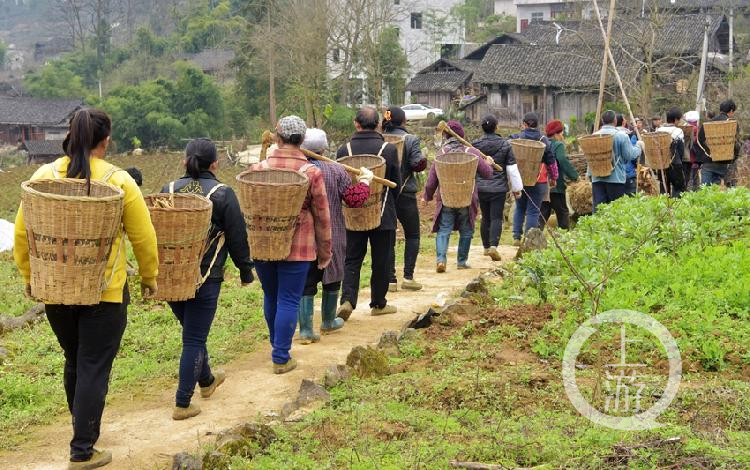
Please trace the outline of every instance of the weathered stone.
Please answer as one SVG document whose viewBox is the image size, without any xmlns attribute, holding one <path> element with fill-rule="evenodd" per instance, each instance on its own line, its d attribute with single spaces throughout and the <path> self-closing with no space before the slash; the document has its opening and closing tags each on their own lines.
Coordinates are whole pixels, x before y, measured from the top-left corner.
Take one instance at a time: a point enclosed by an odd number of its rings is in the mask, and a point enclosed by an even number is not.
<svg viewBox="0 0 750 470">
<path fill-rule="evenodd" d="M 219 434 L 216 443 L 217 449 L 221 452 L 228 455 L 239 455 L 247 458 L 251 458 L 259 452 L 265 449 L 276 439 L 276 435 L 272 428 L 264 424 L 246 423 L 230 429 Z"/>
<path fill-rule="evenodd" d="M 351 377 L 351 372 L 349 368 L 345 365 L 332 365 L 327 368 L 325 372 L 324 379 L 324 384 L 326 388 L 331 388 L 348 379 Z"/>
<path fill-rule="evenodd" d="M 285 403 L 282 407 L 281 412 L 281 417 L 285 418 L 286 417 L 290 415 L 299 408 L 299 404 L 296 400 L 294 401 Z"/>
<path fill-rule="evenodd" d="M 309 414 L 309 410 L 303 409 L 298 409 L 293 412 L 284 420 L 285 422 L 290 423 L 298 422 L 302 421 L 307 414 Z"/>
<path fill-rule="evenodd" d="M 524 254 L 533 251 L 547 249 L 547 240 L 542 230 L 536 227 L 529 230 L 524 237 L 521 245 L 519 248 L 515 257 L 516 260 L 521 259 Z"/>
<path fill-rule="evenodd" d="M 231 458 L 228 456 L 220 452 L 214 450 L 203 455 L 203 468 L 207 470 L 215 470 L 227 468 L 228 465 Z"/>
<path fill-rule="evenodd" d="M 400 351 L 398 341 L 398 333 L 394 331 L 387 331 L 382 334 L 378 343 L 377 348 L 388 356 L 393 357 L 400 355 Z"/>
<path fill-rule="evenodd" d="M 6 349 L 2 347 L 0 347 L 0 364 L 2 364 L 9 354 L 9 351 Z"/>
<path fill-rule="evenodd" d="M 349 354 L 347 358 L 347 364 L 359 378 L 381 377 L 389 373 L 388 357 L 380 351 L 371 347 L 356 346 Z"/>
<path fill-rule="evenodd" d="M 466 287 L 462 296 L 466 297 L 470 294 L 484 295 L 488 295 L 489 291 L 484 278 L 479 277 L 472 280 Z"/>
<path fill-rule="evenodd" d="M 398 339 L 399 343 L 411 341 L 417 338 L 418 334 L 417 335 L 417 330 L 414 328 L 406 328 L 401 334 Z"/>
<path fill-rule="evenodd" d="M 194 456 L 186 452 L 181 452 L 174 455 L 172 463 L 172 470 L 202 470 L 203 466 L 201 460 Z"/>
<path fill-rule="evenodd" d="M 297 401 L 298 407 L 300 407 L 316 401 L 330 401 L 330 395 L 323 386 L 309 379 L 303 379 L 299 391 Z"/>
</svg>

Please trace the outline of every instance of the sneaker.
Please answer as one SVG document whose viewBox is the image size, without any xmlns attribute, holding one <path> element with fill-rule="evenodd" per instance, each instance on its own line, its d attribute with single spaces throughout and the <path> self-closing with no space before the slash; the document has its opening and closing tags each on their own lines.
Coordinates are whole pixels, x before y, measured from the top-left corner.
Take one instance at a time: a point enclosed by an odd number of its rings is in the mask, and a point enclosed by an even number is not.
<svg viewBox="0 0 750 470">
<path fill-rule="evenodd" d="M 173 420 L 183 420 L 194 417 L 201 413 L 201 409 L 196 405 L 191 403 L 188 407 L 184 408 L 183 407 L 175 406 L 172 416 Z"/>
<path fill-rule="evenodd" d="M 337 317 L 347 321 L 351 315 L 353 311 L 353 305 L 348 301 L 344 301 L 339 307 L 337 311 Z"/>
<path fill-rule="evenodd" d="M 91 458 L 85 461 L 70 461 L 68 465 L 68 470 L 85 470 L 99 468 L 112 462 L 112 453 L 109 451 L 101 451 L 94 449 Z"/>
<path fill-rule="evenodd" d="M 286 363 L 282 364 L 273 363 L 274 374 L 283 374 L 289 372 L 293 370 L 297 367 L 297 362 L 294 358 L 290 358 Z"/>
<path fill-rule="evenodd" d="M 457 264 L 457 269 L 460 270 L 466 270 L 471 269 L 471 266 L 467 263 L 461 263 Z"/>
<path fill-rule="evenodd" d="M 485 248 L 483 253 L 485 257 L 486 256 L 489 256 L 490 248 Z"/>
<path fill-rule="evenodd" d="M 389 287 L 388 292 L 397 292 L 398 290 L 398 283 L 396 282 L 391 282 L 390 284 L 389 282 Z"/>
<path fill-rule="evenodd" d="M 387 305 L 381 308 L 372 308 L 371 311 L 371 315 L 373 316 L 377 316 L 397 313 L 397 308 L 391 305 Z"/>
<path fill-rule="evenodd" d="M 417 282 L 412 279 L 404 279 L 401 285 L 401 286 L 403 290 L 418 291 L 422 289 L 423 288 L 422 284 L 421 284 Z"/>
<path fill-rule="evenodd" d="M 221 384 L 225 381 L 226 377 L 225 371 L 221 369 L 217 369 L 214 373 L 214 380 L 209 386 L 205 387 L 200 387 L 200 394 L 202 398 L 206 399 L 210 397 Z"/>
<path fill-rule="evenodd" d="M 446 263 L 439 262 L 437 263 L 436 272 L 439 273 L 445 273 L 446 271 Z"/>
<path fill-rule="evenodd" d="M 513 242 L 513 246 L 516 247 L 520 247 L 521 245 L 521 240 L 519 239 L 514 239 Z"/>
<path fill-rule="evenodd" d="M 499 251 L 498 253 L 497 247 L 490 247 L 485 254 L 489 256 L 493 261 L 501 261 L 501 257 Z"/>
</svg>

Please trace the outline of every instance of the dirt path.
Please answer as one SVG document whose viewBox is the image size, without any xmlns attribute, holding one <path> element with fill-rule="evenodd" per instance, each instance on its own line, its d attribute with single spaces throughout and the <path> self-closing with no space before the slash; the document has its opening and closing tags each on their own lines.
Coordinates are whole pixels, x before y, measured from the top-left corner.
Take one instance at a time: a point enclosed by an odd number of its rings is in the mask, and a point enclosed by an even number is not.
<svg viewBox="0 0 750 470">
<path fill-rule="evenodd" d="M 321 343 L 305 346 L 294 343 L 292 352 L 300 366 L 293 372 L 280 376 L 272 374 L 269 345 L 263 345 L 255 352 L 239 358 L 223 366 L 227 373 L 227 380 L 210 400 L 195 399 L 203 411 L 198 417 L 177 423 L 171 419 L 174 392 L 172 388 L 132 399 L 121 397 L 105 409 L 101 437 L 96 447 L 113 451 L 113 463 L 105 468 L 121 469 L 166 468 L 174 453 L 191 449 L 212 439 L 205 434 L 216 432 L 240 423 L 254 420 L 268 412 L 280 410 L 283 404 L 294 399 L 303 378 L 321 379 L 328 365 L 344 363 L 352 347 L 377 342 L 383 331 L 398 330 L 417 312 L 424 312 L 440 292 L 450 293 L 463 287 L 481 272 L 492 267 L 493 262 L 482 254 L 481 246 L 473 246 L 469 262 L 474 268 L 463 272 L 455 270 L 455 247 L 449 254 L 448 272 L 440 275 L 435 274 L 433 256 L 420 256 L 415 278 L 426 286 L 421 292 L 401 291 L 389 294 L 389 302 L 398 307 L 398 314 L 371 318 L 368 307 L 369 292 L 359 294 L 362 302 L 341 331 L 324 337 Z M 0 469 L 65 469 L 71 431 L 68 417 L 64 417 L 54 424 L 33 430 L 34 436 L 18 450 L 0 455 Z M 503 260 L 509 259 L 516 251 L 511 247 L 502 247 Z"/>
</svg>

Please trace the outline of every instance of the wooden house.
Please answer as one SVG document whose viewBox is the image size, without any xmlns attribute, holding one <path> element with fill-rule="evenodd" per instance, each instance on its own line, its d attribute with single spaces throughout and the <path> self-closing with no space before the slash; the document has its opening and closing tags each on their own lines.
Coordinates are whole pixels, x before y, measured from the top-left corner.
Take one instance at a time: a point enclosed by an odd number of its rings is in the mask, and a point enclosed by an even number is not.
<svg viewBox="0 0 750 470">
<path fill-rule="evenodd" d="M 0 142 L 11 144 L 28 141 L 39 140 L 63 140 L 68 130 L 69 122 L 75 112 L 83 106 L 83 100 L 46 99 L 23 97 L 0 97 Z"/>
</svg>

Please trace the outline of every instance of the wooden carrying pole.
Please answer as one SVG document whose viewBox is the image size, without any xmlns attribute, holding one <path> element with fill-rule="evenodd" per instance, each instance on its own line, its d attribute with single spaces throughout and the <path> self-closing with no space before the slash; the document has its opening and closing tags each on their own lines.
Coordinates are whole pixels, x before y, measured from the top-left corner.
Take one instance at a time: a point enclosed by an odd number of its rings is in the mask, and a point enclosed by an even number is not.
<svg viewBox="0 0 750 470">
<path fill-rule="evenodd" d="M 262 142 L 259 159 L 261 162 L 267 158 L 267 153 L 268 149 L 272 143 L 273 137 L 271 132 L 266 130 L 262 136 Z"/>
<path fill-rule="evenodd" d="M 594 123 L 594 133 L 598 130 L 600 126 L 601 117 L 604 100 L 604 95 L 606 82 L 608 63 L 608 51 L 610 47 L 611 35 L 613 20 L 615 12 L 615 0 L 610 0 L 609 17 L 608 15 L 607 27 L 600 78 L 600 84 L 596 115 Z"/>
<path fill-rule="evenodd" d="M 362 173 L 360 169 L 349 166 L 328 158 L 315 153 L 307 149 L 301 148 L 300 150 L 308 157 L 317 160 L 340 165 L 348 172 L 357 176 Z M 397 188 L 397 184 L 389 180 L 374 176 L 372 180 L 376 182 L 393 189 Z"/>
<path fill-rule="evenodd" d="M 437 132 L 445 132 L 451 135 L 464 145 L 473 148 L 479 152 L 483 159 L 485 159 L 496 171 L 503 172 L 503 170 L 501 166 L 494 162 L 492 158 L 486 155 L 474 146 L 469 142 L 457 134 L 449 127 L 445 121 L 440 121 L 437 127 Z"/>
</svg>

